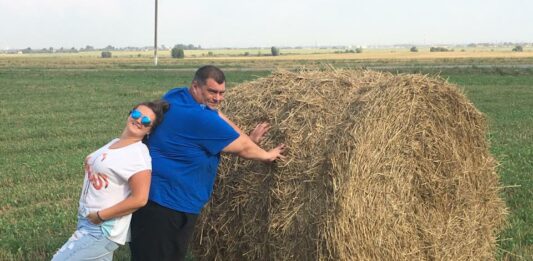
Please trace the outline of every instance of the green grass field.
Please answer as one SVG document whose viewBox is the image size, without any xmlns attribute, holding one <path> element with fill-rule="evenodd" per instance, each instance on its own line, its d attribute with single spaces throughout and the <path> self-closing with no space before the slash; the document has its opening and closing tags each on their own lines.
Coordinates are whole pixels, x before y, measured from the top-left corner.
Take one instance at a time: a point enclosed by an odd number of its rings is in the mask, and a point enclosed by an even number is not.
<svg viewBox="0 0 533 261">
<path fill-rule="evenodd" d="M 82 162 L 86 155 L 120 134 L 125 123 L 128 112 L 136 102 L 158 98 L 168 89 L 189 83 L 196 65 L 212 62 L 207 60 L 190 61 L 185 65 L 171 63 L 155 69 L 142 60 L 129 63 L 96 64 L 70 67 L 58 62 L 52 66 L 36 58 L 15 61 L 2 57 L 0 61 L 0 155 L 0 260 L 47 260 L 68 239 L 75 229 L 77 203 L 83 177 Z M 502 178 L 503 195 L 510 211 L 507 229 L 499 236 L 500 248 L 498 259 L 507 260 L 531 260 L 533 256 L 533 149 L 533 70 L 526 68 L 479 68 L 475 66 L 466 68 L 426 69 L 417 63 L 407 69 L 386 68 L 393 71 L 437 73 L 460 86 L 478 109 L 486 114 L 490 126 L 489 136 L 494 154 L 501 164 L 499 171 Z M 214 61 L 227 71 L 228 86 L 267 75 L 271 72 L 259 66 L 250 71 L 244 70 L 257 62 L 250 61 L 240 64 L 236 61 Z M 128 247 L 123 247 L 115 255 L 116 260 L 128 260 Z M 302 65 L 295 62 L 286 61 L 283 65 L 291 67 Z M 321 67 L 324 63 L 305 64 Z M 275 62 L 266 67 L 279 67 Z M 357 67 L 352 64 L 340 67 Z M 479 64 L 474 59 L 471 64 Z M 392 65 L 400 64 L 393 60 Z M 513 64 L 506 60 L 505 64 Z"/>
</svg>

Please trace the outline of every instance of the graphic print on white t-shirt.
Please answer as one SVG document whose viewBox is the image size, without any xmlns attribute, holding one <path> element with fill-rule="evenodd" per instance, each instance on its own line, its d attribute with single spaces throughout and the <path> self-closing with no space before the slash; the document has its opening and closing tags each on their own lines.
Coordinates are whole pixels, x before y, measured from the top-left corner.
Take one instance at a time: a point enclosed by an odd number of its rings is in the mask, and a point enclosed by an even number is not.
<svg viewBox="0 0 533 261">
<path fill-rule="evenodd" d="M 114 139 L 103 147 L 92 153 L 85 159 L 85 175 L 83 189 L 80 198 L 80 206 L 79 211 L 81 216 L 87 216 L 91 211 L 96 211 L 110 207 L 120 202 L 129 196 L 131 192 L 128 181 L 130 177 L 139 172 L 145 170 L 151 170 L 151 159 L 146 146 L 140 141 L 121 148 L 113 149 L 108 148 L 119 139 Z M 131 214 L 107 221 L 100 226 L 105 235 L 110 239 L 120 244 L 124 244 L 128 233 Z"/>
</svg>

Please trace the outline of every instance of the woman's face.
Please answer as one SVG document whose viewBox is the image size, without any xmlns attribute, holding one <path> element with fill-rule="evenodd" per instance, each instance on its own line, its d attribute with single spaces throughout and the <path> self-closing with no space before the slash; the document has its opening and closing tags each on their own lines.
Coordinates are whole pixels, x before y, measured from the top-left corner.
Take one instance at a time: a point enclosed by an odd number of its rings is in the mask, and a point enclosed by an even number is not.
<svg viewBox="0 0 533 261">
<path fill-rule="evenodd" d="M 127 127 L 131 133 L 137 136 L 143 137 L 149 133 L 156 118 L 155 114 L 148 106 L 140 105 L 131 112 L 128 118 L 127 123 Z"/>
</svg>

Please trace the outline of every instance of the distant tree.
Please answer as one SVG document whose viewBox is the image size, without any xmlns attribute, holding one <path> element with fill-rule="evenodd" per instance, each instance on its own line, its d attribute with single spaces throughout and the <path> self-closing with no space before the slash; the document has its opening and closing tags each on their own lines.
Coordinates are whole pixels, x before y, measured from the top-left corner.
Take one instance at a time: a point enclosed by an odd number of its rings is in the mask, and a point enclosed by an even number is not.
<svg viewBox="0 0 533 261">
<path fill-rule="evenodd" d="M 86 45 L 85 49 L 83 50 L 86 51 L 94 51 L 95 50 L 93 46 L 89 45 Z"/>
<path fill-rule="evenodd" d="M 201 49 L 201 46 L 200 45 L 197 47 L 192 44 L 177 44 L 173 47 L 177 47 L 185 50 L 192 50 Z"/>
<path fill-rule="evenodd" d="M 362 53 L 363 52 L 363 48 L 359 47 L 355 49 L 355 52 L 358 53 Z"/>
<path fill-rule="evenodd" d="M 179 47 L 177 44 L 173 49 L 172 47 L 171 54 L 172 58 L 177 58 L 181 59 L 185 57 L 184 53 L 184 49 Z"/>
<path fill-rule="evenodd" d="M 272 56 L 278 56 L 280 55 L 280 51 L 279 48 L 273 46 L 272 48 L 271 46 L 271 52 Z"/>
<path fill-rule="evenodd" d="M 206 54 L 209 56 L 214 56 L 214 53 L 211 51 L 210 51 Z"/>
<path fill-rule="evenodd" d="M 28 53 L 32 53 L 32 49 L 30 47 L 26 47 L 28 48 L 22 50 L 21 52 L 25 54 Z"/>
<path fill-rule="evenodd" d="M 68 51 L 71 53 L 78 53 L 78 50 L 74 47 L 73 47 Z"/>
<path fill-rule="evenodd" d="M 523 52 L 523 47 L 520 45 L 515 46 L 512 50 L 514 52 Z"/>
<path fill-rule="evenodd" d="M 101 58 L 110 58 L 112 57 L 112 53 L 109 51 L 102 51 L 101 54 Z"/>
<path fill-rule="evenodd" d="M 418 52 L 418 50 L 416 46 L 412 46 L 410 49 L 410 52 Z"/>
<path fill-rule="evenodd" d="M 109 45 L 102 50 L 107 51 L 111 51 L 115 50 L 115 47 L 114 47 L 110 45 Z"/>
<path fill-rule="evenodd" d="M 244 55 L 245 56 L 249 56 L 251 54 L 249 52 L 245 52 Z"/>
<path fill-rule="evenodd" d="M 446 48 L 442 47 L 430 47 L 430 52 L 447 52 L 450 51 Z"/>
</svg>

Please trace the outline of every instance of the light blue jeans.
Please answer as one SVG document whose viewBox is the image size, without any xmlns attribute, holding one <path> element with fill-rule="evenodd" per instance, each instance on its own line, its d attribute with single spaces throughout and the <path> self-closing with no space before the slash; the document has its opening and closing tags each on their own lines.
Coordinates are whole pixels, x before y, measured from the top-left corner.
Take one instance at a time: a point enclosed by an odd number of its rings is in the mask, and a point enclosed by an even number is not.
<svg viewBox="0 0 533 261">
<path fill-rule="evenodd" d="M 58 251 L 53 257 L 51 261 L 82 260 L 87 260 L 112 261 L 113 257 L 113 252 L 118 248 L 118 244 L 108 239 L 102 232 L 100 226 L 92 224 L 84 217 L 78 216 L 78 224 L 77 229 L 71 237 Z"/>
</svg>

